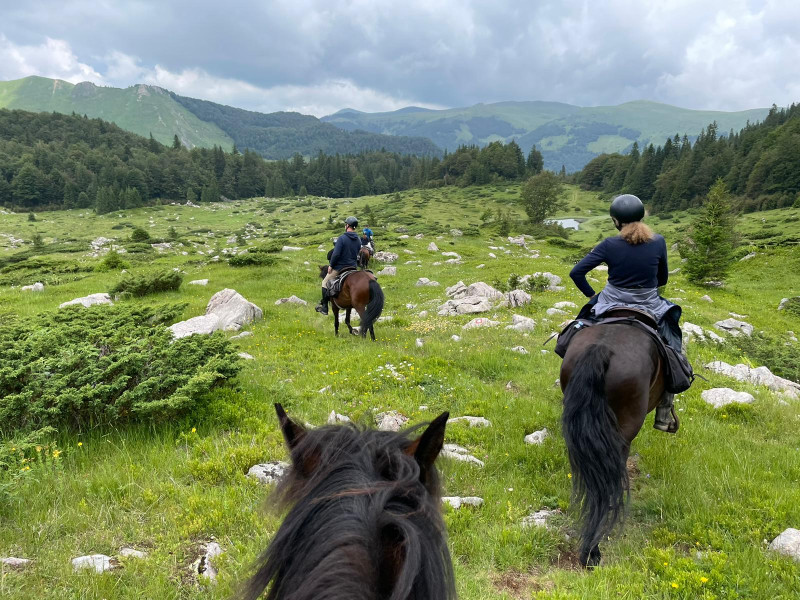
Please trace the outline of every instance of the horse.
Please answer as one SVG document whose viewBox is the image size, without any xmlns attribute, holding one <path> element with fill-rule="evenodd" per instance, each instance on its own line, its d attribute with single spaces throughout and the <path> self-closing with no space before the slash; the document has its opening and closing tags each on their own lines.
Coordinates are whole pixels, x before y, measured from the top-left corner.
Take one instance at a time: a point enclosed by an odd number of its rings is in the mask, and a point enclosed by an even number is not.
<svg viewBox="0 0 800 600">
<path fill-rule="evenodd" d="M 307 429 L 291 420 L 279 403 L 275 405 L 282 433 L 291 455 L 291 467 L 275 491 L 279 507 L 290 509 L 268 548 L 257 561 L 255 572 L 241 589 L 238 596 L 243 600 L 256 600 L 270 585 L 266 600 L 352 599 L 360 600 L 456 600 L 454 577 L 442 516 L 439 478 L 434 462 L 442 448 L 449 413 L 445 412 L 431 422 L 419 437 L 410 437 L 419 427 L 403 432 L 387 432 L 360 428 L 352 424 L 336 425 Z"/>
<path fill-rule="evenodd" d="M 357 265 L 360 269 L 365 270 L 367 269 L 371 256 L 370 251 L 368 246 L 362 245 L 359 251 L 357 259 Z"/>
<path fill-rule="evenodd" d="M 596 325 L 577 332 L 570 344 L 561 366 L 560 379 L 563 395 L 562 428 L 572 472 L 572 501 L 580 506 L 581 527 L 579 557 L 580 563 L 587 568 L 597 566 L 601 558 L 599 543 L 621 521 L 630 489 L 626 463 L 632 442 L 643 425 L 646 415 L 659 404 L 665 385 L 664 369 L 656 343 L 648 334 L 634 326 L 618 324 Z M 605 315 L 642 317 L 638 311 L 613 310 Z"/>
<path fill-rule="evenodd" d="M 358 271 L 347 276 L 338 295 L 330 300 L 334 317 L 335 335 L 338 336 L 339 326 L 339 309 L 346 310 L 345 322 L 351 334 L 355 335 L 354 329 L 350 324 L 351 310 L 355 309 L 358 313 L 361 321 L 359 330 L 361 337 L 365 338 L 368 329 L 372 340 L 375 342 L 374 323 L 382 313 L 385 299 L 383 292 L 373 273 L 366 271 Z M 320 265 L 320 278 L 324 279 L 327 274 L 328 265 Z"/>
</svg>

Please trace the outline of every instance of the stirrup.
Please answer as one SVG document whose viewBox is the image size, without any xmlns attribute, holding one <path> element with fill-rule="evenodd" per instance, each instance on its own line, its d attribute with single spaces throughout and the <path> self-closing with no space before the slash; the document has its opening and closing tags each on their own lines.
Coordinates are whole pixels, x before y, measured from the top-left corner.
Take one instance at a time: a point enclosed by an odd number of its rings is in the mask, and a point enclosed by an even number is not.
<svg viewBox="0 0 800 600">
<path fill-rule="evenodd" d="M 324 315 L 328 315 L 329 312 L 327 302 L 324 303 L 320 302 L 315 308 L 316 311 Z"/>
<path fill-rule="evenodd" d="M 658 430 L 673 434 L 678 431 L 680 424 L 673 405 L 668 406 L 660 406 L 656 407 L 655 418 L 653 427 Z"/>
</svg>

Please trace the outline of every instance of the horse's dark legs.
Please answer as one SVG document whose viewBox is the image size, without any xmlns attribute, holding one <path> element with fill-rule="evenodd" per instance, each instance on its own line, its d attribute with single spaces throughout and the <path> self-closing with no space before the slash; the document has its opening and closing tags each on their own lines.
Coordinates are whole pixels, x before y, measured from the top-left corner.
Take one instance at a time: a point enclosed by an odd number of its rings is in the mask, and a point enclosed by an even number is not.
<svg viewBox="0 0 800 600">
<path fill-rule="evenodd" d="M 346 314 L 345 323 L 347 326 L 351 335 L 355 335 L 353 329 L 350 322 L 351 316 L 351 308 L 347 308 L 346 310 Z"/>
<path fill-rule="evenodd" d="M 600 564 L 601 557 L 601 553 L 599 549 L 599 545 L 595 545 L 588 554 L 582 553 L 579 558 L 581 565 L 586 568 L 593 568 Z"/>
<path fill-rule="evenodd" d="M 333 309 L 333 313 L 335 332 L 335 336 L 339 336 L 339 310 L 335 303 L 331 302 L 331 305 Z"/>
<path fill-rule="evenodd" d="M 372 342 L 373 341 L 375 341 L 374 327 L 371 325 L 369 329 L 370 334 Z"/>
</svg>

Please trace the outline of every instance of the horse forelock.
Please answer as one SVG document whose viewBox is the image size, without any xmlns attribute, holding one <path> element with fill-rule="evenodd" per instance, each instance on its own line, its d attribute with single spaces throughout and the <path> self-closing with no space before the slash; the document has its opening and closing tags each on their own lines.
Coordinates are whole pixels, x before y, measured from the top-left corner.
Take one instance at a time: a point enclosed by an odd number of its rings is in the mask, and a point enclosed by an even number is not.
<svg viewBox="0 0 800 600">
<path fill-rule="evenodd" d="M 364 430 L 351 425 L 324 427 L 309 431 L 291 453 L 295 465 L 312 460 L 316 467 L 308 476 L 293 467 L 276 492 L 281 503 L 291 508 L 262 559 L 264 563 L 253 581 L 263 590 L 271 579 L 274 583 L 267 598 L 276 599 L 287 597 L 295 599 L 342 598 L 367 599 L 454 598 L 452 569 L 446 544 L 437 483 L 432 495 L 420 482 L 418 464 L 404 452 L 411 442 L 406 434 Z"/>
</svg>

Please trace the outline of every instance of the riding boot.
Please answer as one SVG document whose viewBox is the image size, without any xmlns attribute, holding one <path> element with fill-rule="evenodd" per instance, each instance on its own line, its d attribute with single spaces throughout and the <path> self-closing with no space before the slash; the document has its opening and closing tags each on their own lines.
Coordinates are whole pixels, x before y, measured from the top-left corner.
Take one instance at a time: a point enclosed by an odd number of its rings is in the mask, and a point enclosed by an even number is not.
<svg viewBox="0 0 800 600">
<path fill-rule="evenodd" d="M 679 427 L 679 422 L 674 409 L 674 394 L 664 392 L 661 402 L 656 408 L 654 424 L 654 428 L 669 433 L 676 433 Z"/>
<path fill-rule="evenodd" d="M 324 315 L 328 315 L 328 303 L 329 299 L 327 290 L 323 287 L 322 294 L 322 298 L 319 304 L 315 308 L 316 311 Z"/>
</svg>

